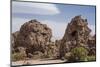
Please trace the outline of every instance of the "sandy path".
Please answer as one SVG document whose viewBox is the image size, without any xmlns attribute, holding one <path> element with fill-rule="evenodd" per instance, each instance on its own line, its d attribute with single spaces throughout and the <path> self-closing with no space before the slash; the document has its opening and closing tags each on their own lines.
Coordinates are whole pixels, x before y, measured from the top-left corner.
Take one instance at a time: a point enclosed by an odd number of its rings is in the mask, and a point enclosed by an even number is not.
<svg viewBox="0 0 100 67">
<path fill-rule="evenodd" d="M 42 64 L 55 63 L 61 63 L 66 61 L 62 60 L 64 61 L 60 60 L 29 60 L 25 61 L 20 61 L 12 62 L 12 65 L 16 66 L 14 65 L 19 65 L 32 64 Z"/>
</svg>

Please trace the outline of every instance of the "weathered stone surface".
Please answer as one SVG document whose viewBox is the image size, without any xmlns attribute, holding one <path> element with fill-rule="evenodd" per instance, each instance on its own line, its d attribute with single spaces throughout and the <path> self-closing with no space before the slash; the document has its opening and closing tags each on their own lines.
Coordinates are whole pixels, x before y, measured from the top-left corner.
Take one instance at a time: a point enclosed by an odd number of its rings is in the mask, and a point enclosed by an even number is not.
<svg viewBox="0 0 100 67">
<path fill-rule="evenodd" d="M 46 53 L 45 55 L 52 59 L 54 59 L 58 58 L 59 54 L 59 52 L 58 43 L 56 46 L 55 42 L 49 42 L 48 46 L 47 44 L 46 47 L 46 51 L 45 49 Z"/>
<path fill-rule="evenodd" d="M 21 27 L 19 32 L 17 33 L 19 34 L 14 33 L 14 43 L 16 47 L 24 47 L 26 51 L 26 54 L 36 52 L 34 51 L 39 51 L 44 52 L 45 51 L 45 47 L 47 43 L 51 41 L 52 33 L 51 29 L 49 27 L 48 28 L 46 24 L 42 24 L 36 20 L 31 20 L 31 21 L 24 23 Z"/>
<path fill-rule="evenodd" d="M 17 31 L 11 34 L 11 40 L 12 48 L 12 52 L 14 52 L 18 51 L 15 44 L 17 36 L 18 36 L 19 32 L 20 31 Z"/>
<path fill-rule="evenodd" d="M 86 47 L 87 45 L 89 35 L 91 31 L 88 26 L 87 20 L 82 18 L 80 15 L 79 16 L 75 16 L 74 19 L 73 17 L 70 23 L 68 23 L 67 30 L 66 28 L 65 33 L 61 41 L 60 48 L 60 57 L 64 56 L 65 53 L 70 51 L 71 49 L 75 47 L 80 46 Z"/>
<path fill-rule="evenodd" d="M 89 55 L 96 55 L 96 35 L 92 36 L 89 36 L 88 43 L 87 41 L 88 45 Z"/>
</svg>

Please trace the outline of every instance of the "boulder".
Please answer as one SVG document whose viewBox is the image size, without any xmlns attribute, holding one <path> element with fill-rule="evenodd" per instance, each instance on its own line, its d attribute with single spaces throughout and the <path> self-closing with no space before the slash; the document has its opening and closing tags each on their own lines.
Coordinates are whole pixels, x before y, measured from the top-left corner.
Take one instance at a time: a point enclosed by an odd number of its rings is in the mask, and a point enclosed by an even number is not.
<svg viewBox="0 0 100 67">
<path fill-rule="evenodd" d="M 30 53 L 34 53 L 35 51 L 39 51 L 43 53 L 45 52 L 45 47 L 47 44 L 47 43 L 51 41 L 52 34 L 52 30 L 45 24 L 41 24 L 39 21 L 35 20 L 31 20 L 27 22 L 22 25 L 18 33 L 19 34 L 13 33 L 14 35 L 14 46 L 19 47 L 24 47 L 26 51 L 26 54 Z"/>
</svg>

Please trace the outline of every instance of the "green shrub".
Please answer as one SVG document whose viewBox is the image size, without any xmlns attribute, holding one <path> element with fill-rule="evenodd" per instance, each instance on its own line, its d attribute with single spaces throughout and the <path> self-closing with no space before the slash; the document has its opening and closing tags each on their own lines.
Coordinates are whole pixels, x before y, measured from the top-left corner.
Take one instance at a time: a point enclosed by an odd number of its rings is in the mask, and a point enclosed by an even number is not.
<svg viewBox="0 0 100 67">
<path fill-rule="evenodd" d="M 26 59 L 25 58 L 25 54 L 23 53 L 16 53 L 12 54 L 12 61 L 17 61 Z"/>
<path fill-rule="evenodd" d="M 74 61 L 87 61 L 87 57 L 88 51 L 83 47 L 76 47 L 71 50 L 71 55 L 69 59 L 67 60 Z"/>
<path fill-rule="evenodd" d="M 90 61 L 95 61 L 96 60 L 96 56 L 87 56 L 87 60 Z"/>
</svg>

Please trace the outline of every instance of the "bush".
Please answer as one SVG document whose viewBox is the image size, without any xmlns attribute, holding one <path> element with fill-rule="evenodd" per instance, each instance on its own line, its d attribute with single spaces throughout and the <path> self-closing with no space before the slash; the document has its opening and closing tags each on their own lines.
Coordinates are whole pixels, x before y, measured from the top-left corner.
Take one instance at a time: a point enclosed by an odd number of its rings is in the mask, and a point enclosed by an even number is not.
<svg viewBox="0 0 100 67">
<path fill-rule="evenodd" d="M 17 61 L 26 59 L 25 58 L 25 54 L 23 53 L 13 53 L 12 56 L 12 61 Z"/>
<path fill-rule="evenodd" d="M 71 55 L 69 59 L 67 60 L 74 61 L 87 61 L 87 57 L 88 51 L 83 47 L 76 47 L 71 50 Z"/>
<path fill-rule="evenodd" d="M 87 60 L 90 61 L 95 61 L 96 60 L 96 56 L 87 56 Z"/>
</svg>

